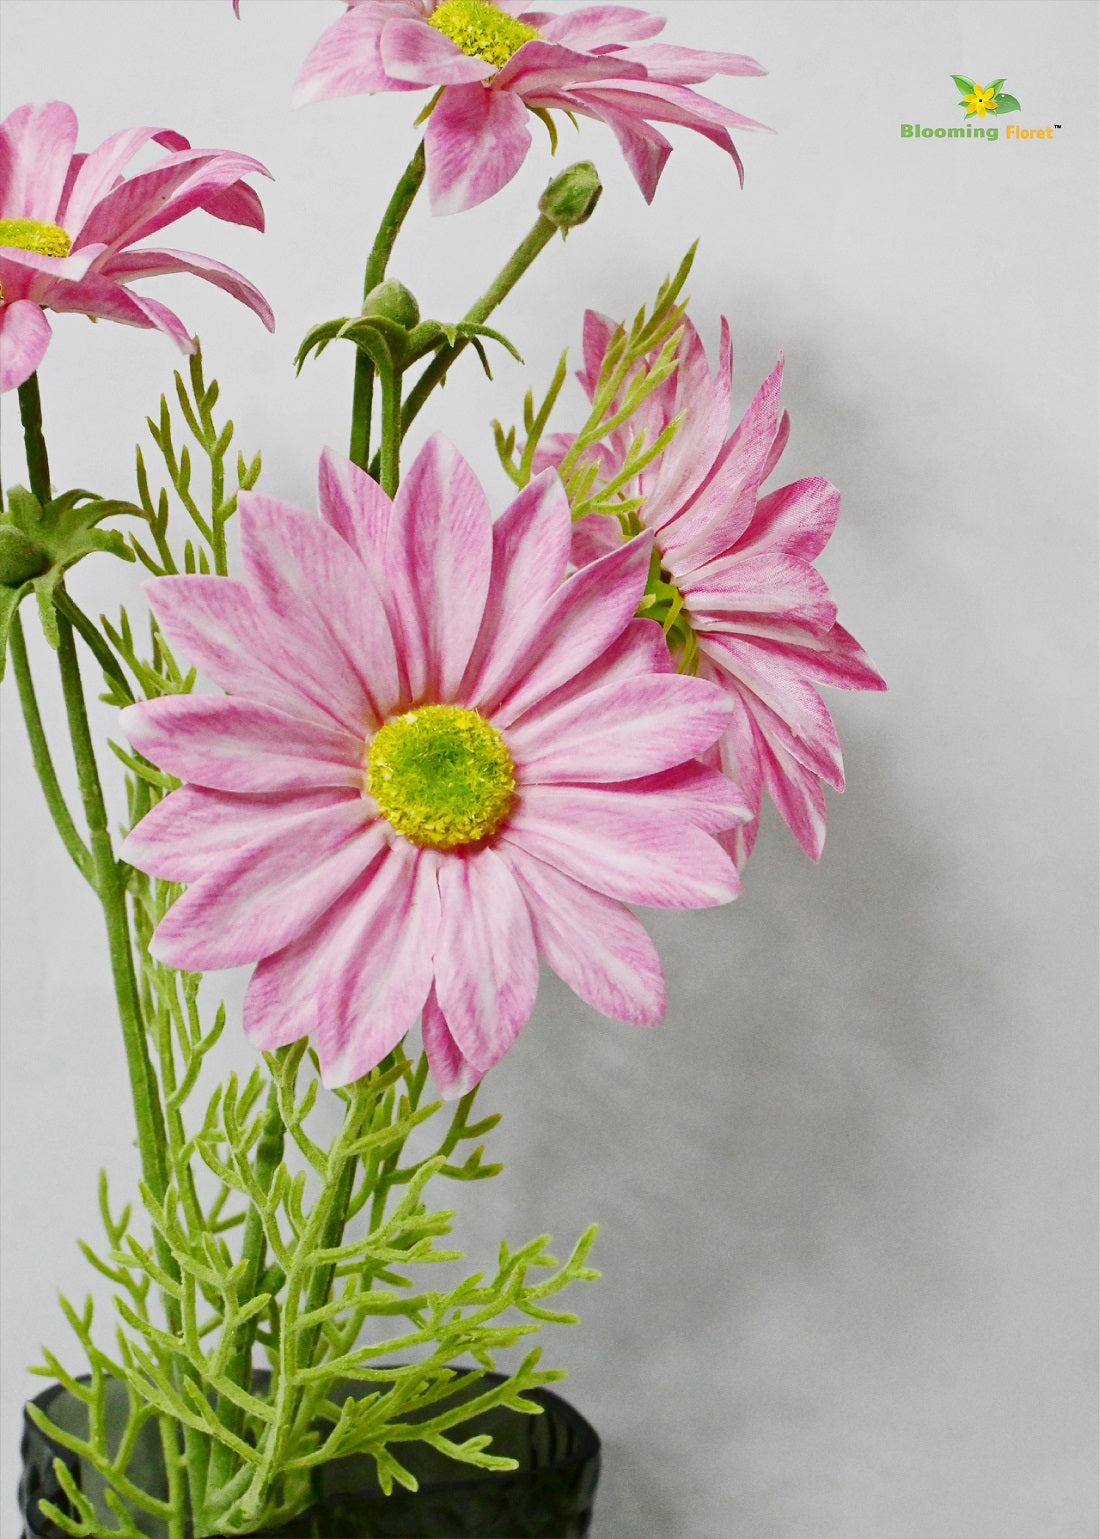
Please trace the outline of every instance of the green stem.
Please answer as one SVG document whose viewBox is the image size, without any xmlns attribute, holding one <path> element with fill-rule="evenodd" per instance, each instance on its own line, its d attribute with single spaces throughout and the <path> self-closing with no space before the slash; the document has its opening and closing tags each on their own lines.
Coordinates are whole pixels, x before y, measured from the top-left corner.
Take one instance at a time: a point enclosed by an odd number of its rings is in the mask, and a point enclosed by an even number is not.
<svg viewBox="0 0 1100 1539">
<path fill-rule="evenodd" d="M 37 702 L 21 621 L 18 613 L 13 617 L 10 633 L 10 649 L 22 711 L 35 770 L 39 779 L 47 806 L 63 844 L 85 880 L 94 885 L 93 863 L 91 853 L 80 836 L 67 806 L 56 775 Z"/>
<path fill-rule="evenodd" d="M 120 663 L 89 617 L 82 611 L 63 587 L 59 584 L 54 593 L 55 605 L 59 612 L 68 618 L 99 663 L 105 675 L 113 681 L 123 694 L 127 703 L 134 703 L 135 696 Z"/>
<path fill-rule="evenodd" d="M 269 1088 L 265 1117 L 256 1153 L 255 1174 L 258 1185 L 265 1191 L 269 1189 L 276 1169 L 283 1157 L 285 1130 L 279 1103 L 278 1084 L 273 1080 Z M 247 1301 L 257 1294 L 265 1266 L 266 1250 L 263 1216 L 254 1203 L 248 1211 L 242 1239 L 241 1258 L 248 1264 L 238 1288 L 238 1295 Z M 259 1319 L 255 1316 L 238 1329 L 238 1339 L 225 1370 L 226 1377 L 239 1387 L 250 1388 L 253 1346 Z M 213 1440 L 207 1490 L 213 1501 L 239 1464 L 238 1456 L 222 1442 Z M 244 1409 L 220 1395 L 216 1411 L 219 1421 L 233 1434 L 240 1435 L 244 1420 Z"/>
<path fill-rule="evenodd" d="M 401 406 L 401 376 L 397 368 L 389 368 L 381 371 L 381 394 L 382 420 L 379 481 L 382 488 L 391 499 L 396 493 L 400 477 L 399 461 L 401 440 L 403 436 Z"/>
<path fill-rule="evenodd" d="M 482 324 L 507 295 L 553 237 L 559 227 L 541 213 L 535 224 L 484 293 L 462 318 L 466 324 Z M 455 360 L 470 343 L 464 338 L 440 350 L 421 376 L 405 401 L 402 420 L 402 437 L 404 435 L 436 385 L 440 383 Z"/>
<path fill-rule="evenodd" d="M 41 401 L 37 373 L 33 373 L 18 389 L 21 419 L 23 428 L 30 489 L 39 502 L 44 504 L 50 500 L 51 490 L 50 474 L 47 450 L 42 430 Z"/>
<path fill-rule="evenodd" d="M 349 1152 L 359 1136 L 373 1097 L 371 1079 L 352 1088 L 342 1128 L 329 1151 L 324 1174 L 311 1216 L 295 1247 L 295 1259 L 286 1278 L 279 1355 L 275 1369 L 274 1420 L 265 1428 L 258 1450 L 262 1457 L 253 1471 L 244 1502 L 243 1514 L 247 1519 L 260 1512 L 272 1484 L 280 1472 L 286 1446 L 296 1423 L 308 1388 L 296 1382 L 298 1369 L 314 1364 L 314 1352 L 321 1329 L 320 1321 L 299 1328 L 299 1316 L 320 1307 L 328 1298 L 335 1263 L 309 1266 L 309 1258 L 318 1250 L 339 1246 L 343 1234 L 358 1156 Z"/>
<path fill-rule="evenodd" d="M 111 969 L 129 1073 L 143 1177 L 158 1202 L 163 1201 L 167 1183 L 166 1140 L 164 1120 L 141 1013 L 134 969 L 123 872 L 111 846 L 106 808 L 95 759 L 71 621 L 58 612 L 59 667 L 82 800 L 89 831 L 94 886 L 104 911 Z"/>
<path fill-rule="evenodd" d="M 423 181 L 425 170 L 425 152 L 422 140 L 400 179 L 385 212 L 365 267 L 363 289 L 363 300 L 383 279 L 397 236 Z M 349 458 L 365 470 L 369 459 L 374 371 L 374 364 L 366 353 L 359 349 L 356 356 L 353 392 L 351 436 Z"/>
</svg>

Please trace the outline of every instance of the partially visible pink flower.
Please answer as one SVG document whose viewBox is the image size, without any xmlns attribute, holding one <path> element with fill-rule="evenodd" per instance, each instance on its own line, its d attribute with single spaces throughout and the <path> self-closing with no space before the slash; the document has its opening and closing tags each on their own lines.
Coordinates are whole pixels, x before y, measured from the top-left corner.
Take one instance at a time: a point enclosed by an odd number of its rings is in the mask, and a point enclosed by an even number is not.
<svg viewBox="0 0 1100 1539">
<path fill-rule="evenodd" d="M 815 686 L 878 690 L 887 687 L 856 641 L 837 621 L 835 603 L 813 563 L 833 532 L 840 495 L 827 480 L 811 476 L 764 494 L 760 488 L 777 464 L 789 434 L 789 419 L 779 411 L 782 359 L 760 388 L 736 429 L 729 435 L 732 357 L 728 326 L 723 321 L 719 362 L 712 377 L 702 343 L 688 322 L 677 369 L 601 447 L 604 472 L 615 473 L 634 437 L 643 430 L 650 444 L 674 417 L 683 413 L 683 422 L 668 449 L 622 490 L 644 499 L 638 518 L 653 534 L 663 576 L 681 595 L 698 675 L 722 686 L 735 711 L 717 746 L 703 757 L 738 783 L 754 815 L 721 839 L 742 867 L 755 842 L 763 790 L 767 791 L 808 856 L 819 858 L 827 819 L 822 783 L 844 789 L 841 750 L 831 718 Z M 580 567 L 622 544 L 618 522 L 604 515 L 588 515 L 574 527 L 573 558 Z M 590 311 L 585 321 L 583 384 L 591 397 L 613 324 Z M 558 462 L 572 439 L 559 435 L 544 441 L 535 460 L 536 470 Z"/>
<path fill-rule="evenodd" d="M 512 1044 L 535 1003 L 539 954 L 585 1001 L 610 1016 L 645 1026 L 663 1015 L 663 979 L 653 944 L 626 904 L 687 908 L 725 903 L 740 890 L 735 868 L 714 837 L 747 813 L 731 782 L 698 762 L 729 721 L 730 705 L 713 683 L 674 674 L 659 627 L 634 616 L 645 585 L 651 540 L 641 535 L 564 581 L 572 536 L 567 499 L 553 471 L 535 478 L 494 523 L 475 475 L 447 441 L 433 437 L 414 461 L 392 503 L 366 474 L 329 452 L 321 459 L 320 518 L 254 493 L 240 497 L 243 581 L 200 575 L 157 578 L 146 591 L 172 644 L 229 694 L 169 696 L 127 708 L 121 721 L 135 748 L 185 782 L 134 829 L 123 856 L 148 873 L 190 885 L 156 930 L 151 950 L 172 965 L 201 971 L 258 962 L 243 1005 L 246 1033 L 265 1050 L 310 1034 L 329 1086 L 351 1082 L 382 1060 L 420 1015 L 433 1076 L 449 1094 L 466 1091 Z"/>
<path fill-rule="evenodd" d="M 186 271 L 211 282 L 254 310 L 270 330 L 274 325 L 271 309 L 258 290 L 238 272 L 202 254 L 165 248 L 134 245 L 198 207 L 225 221 L 263 230 L 263 212 L 258 196 L 241 178 L 250 173 L 269 174 L 256 159 L 234 152 L 191 148 L 183 136 L 167 129 L 137 128 L 117 132 L 88 154 L 76 154 L 77 120 L 72 108 L 59 101 L 17 107 L 0 125 L 0 390 L 18 386 L 38 368 L 52 333 L 43 309 L 75 312 L 165 332 L 186 352 L 195 345 L 180 319 L 161 302 L 136 294 L 130 286 L 138 279 Z M 170 152 L 126 179 L 124 169 L 138 150 L 152 140 Z"/>
<path fill-rule="evenodd" d="M 677 124 L 697 131 L 730 155 L 742 176 L 742 166 L 729 134 L 731 128 L 757 129 L 763 126 L 689 89 L 717 74 L 760 75 L 762 67 L 746 56 L 665 45 L 636 46 L 662 30 L 665 19 L 634 8 L 602 4 L 576 6 L 561 14 L 525 9 L 522 0 L 353 0 L 343 16 L 327 29 L 306 59 L 295 87 L 296 105 L 349 94 L 431 89 L 440 92 L 428 119 L 425 141 L 428 190 L 436 214 L 468 209 L 493 195 L 517 173 L 531 145 L 528 110 L 558 110 L 601 120 L 611 128 L 647 201 L 651 201 L 672 146 L 656 124 Z"/>
</svg>

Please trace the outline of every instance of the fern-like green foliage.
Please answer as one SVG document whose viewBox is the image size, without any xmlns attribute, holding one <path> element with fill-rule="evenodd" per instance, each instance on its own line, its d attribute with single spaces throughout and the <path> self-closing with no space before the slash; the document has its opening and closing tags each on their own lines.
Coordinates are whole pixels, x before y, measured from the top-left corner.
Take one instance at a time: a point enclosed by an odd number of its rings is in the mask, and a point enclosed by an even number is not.
<svg viewBox="0 0 1100 1539">
<path fill-rule="evenodd" d="M 687 302 L 679 298 L 695 257 L 694 244 L 678 268 L 660 287 L 649 313 L 643 305 L 629 326 L 617 326 L 602 360 L 589 414 L 557 468 L 566 488 L 574 521 L 592 513 L 617 516 L 626 535 L 638 532 L 637 514 L 643 499 L 629 492 L 630 483 L 669 446 L 681 423 L 677 416 L 649 443 L 643 430 L 632 437 L 621 465 L 612 475 L 604 473 L 600 445 L 635 414 L 648 396 L 675 372 Z M 530 482 L 534 458 L 567 377 L 567 355 L 563 352 L 542 402 L 536 407 L 533 392 L 528 391 L 523 406 L 523 440 L 514 426 L 506 432 L 498 421 L 493 422 L 495 442 L 503 468 L 519 488 Z"/>
<path fill-rule="evenodd" d="M 486 1162 L 483 1141 L 498 1117 L 473 1118 L 475 1091 L 450 1106 L 427 1097 L 428 1063 L 399 1047 L 364 1079 L 334 1093 L 343 1115 L 334 1138 L 313 1058 L 303 1041 L 266 1056 L 243 1083 L 234 1075 L 204 1092 L 226 1017 L 221 1005 L 205 1020 L 200 976 L 168 968 L 149 954 L 149 939 L 181 889 L 128 869 L 127 888 L 141 1013 L 156 1063 L 169 1181 L 161 1199 L 142 1184 L 137 1201 L 113 1210 L 104 1174 L 99 1187 L 105 1243 L 80 1245 L 86 1258 L 113 1286 L 113 1331 L 96 1332 L 92 1300 L 60 1303 L 86 1359 L 87 1373 L 72 1372 L 48 1349 L 33 1371 L 59 1381 L 83 1410 L 76 1431 L 30 1408 L 38 1427 L 81 1460 L 80 1483 L 59 1459 L 54 1466 L 67 1504 L 41 1503 L 45 1514 L 74 1539 L 188 1539 L 243 1534 L 284 1521 L 311 1503 L 315 1469 L 344 1455 L 369 1455 L 383 1490 L 417 1485 L 404 1450 L 418 1440 L 464 1464 L 492 1469 L 512 1466 L 479 1437 L 462 1438 L 461 1424 L 497 1404 L 537 1415 L 526 1391 L 560 1377 L 530 1349 L 504 1382 L 470 1393 L 484 1371 L 547 1321 L 572 1322 L 552 1301 L 569 1282 L 596 1277 L 586 1260 L 596 1231 L 589 1230 L 562 1264 L 549 1254 L 545 1235 L 515 1250 L 503 1245 L 492 1269 L 434 1289 L 431 1269 L 463 1258 L 444 1244 L 454 1212 L 428 1198 L 429 1185 L 491 1178 L 501 1167 Z M 206 384 L 198 354 L 175 390 L 184 432 L 165 399 L 150 429 L 179 504 L 162 488 L 155 497 L 139 450 L 137 490 L 150 541 L 130 540 L 136 557 L 154 573 L 227 571 L 226 528 L 240 491 L 254 486 L 261 464 L 238 457 L 232 490 L 224 466 L 234 429 L 213 419 L 219 387 Z M 107 701 L 116 705 L 191 689 L 195 676 L 176 661 L 153 620 L 144 642 L 123 610 L 117 624 L 82 621 L 82 633 L 103 667 Z M 178 784 L 140 756 L 112 743 L 127 772 L 129 827 Z M 187 434 L 210 464 L 206 511 L 193 495 Z M 193 528 L 181 552 L 172 546 L 171 518 L 182 508 Z M 160 1480 L 147 1489 L 150 1442 L 159 1452 Z"/>
</svg>

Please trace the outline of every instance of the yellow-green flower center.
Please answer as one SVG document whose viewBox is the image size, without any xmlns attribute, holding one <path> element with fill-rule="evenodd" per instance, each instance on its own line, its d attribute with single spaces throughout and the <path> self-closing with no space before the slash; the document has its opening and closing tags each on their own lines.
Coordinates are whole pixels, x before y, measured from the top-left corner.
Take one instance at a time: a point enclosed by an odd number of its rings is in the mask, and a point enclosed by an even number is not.
<svg viewBox="0 0 1100 1539">
<path fill-rule="evenodd" d="M 488 0 L 443 0 L 429 18 L 429 24 L 444 33 L 468 56 L 480 58 L 500 69 L 523 44 L 539 36 L 537 29 L 506 13 Z"/>
<path fill-rule="evenodd" d="M 449 850 L 484 839 L 496 832 L 509 812 L 515 788 L 514 765 L 500 733 L 474 710 L 448 705 L 428 705 L 408 712 L 381 727 L 370 743 L 367 761 L 367 788 L 390 825 L 415 845 Z"/>
<path fill-rule="evenodd" d="M 15 247 L 52 257 L 62 258 L 68 255 L 72 242 L 70 236 L 59 225 L 23 218 L 11 219 L 0 219 L 0 246 Z"/>
</svg>

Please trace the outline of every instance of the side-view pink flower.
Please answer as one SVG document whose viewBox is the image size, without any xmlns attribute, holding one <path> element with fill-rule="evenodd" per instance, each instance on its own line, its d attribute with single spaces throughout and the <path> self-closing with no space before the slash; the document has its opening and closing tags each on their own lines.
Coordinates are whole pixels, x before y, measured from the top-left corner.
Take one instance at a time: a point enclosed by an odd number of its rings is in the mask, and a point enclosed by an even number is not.
<svg viewBox="0 0 1100 1539">
<path fill-rule="evenodd" d="M 245 996 L 245 1031 L 266 1050 L 310 1034 L 329 1086 L 353 1081 L 378 1063 L 420 1016 L 432 1073 L 447 1094 L 463 1093 L 509 1049 L 534 1006 L 540 955 L 586 1002 L 618 1020 L 653 1025 L 664 1012 L 663 978 L 652 942 L 626 903 L 687 908 L 725 903 L 739 892 L 737 871 L 715 837 L 748 813 L 734 784 L 699 761 L 730 722 L 731 702 L 714 683 L 675 674 L 658 625 L 635 616 L 647 576 L 650 536 L 625 543 L 564 581 L 572 536 L 567 500 L 555 472 L 539 475 L 494 522 L 475 476 L 455 450 L 437 435 L 418 454 L 392 503 L 365 473 L 329 451 L 320 462 L 320 518 L 255 493 L 240 497 L 243 580 L 197 575 L 154 579 L 146 591 L 170 642 L 229 694 L 167 696 L 127 708 L 121 718 L 134 747 L 182 781 L 130 834 L 122 854 L 145 872 L 190 885 L 158 927 L 151 949 L 171 965 L 202 971 L 258 962 Z"/>
<path fill-rule="evenodd" d="M 0 389 L 8 390 L 22 383 L 39 367 L 52 333 L 44 310 L 69 311 L 166 332 L 184 351 L 193 351 L 194 342 L 176 313 L 160 302 L 135 293 L 130 286 L 138 279 L 185 271 L 213 283 L 254 310 L 270 330 L 275 325 L 271 310 L 260 292 L 238 272 L 204 255 L 181 250 L 133 246 L 198 207 L 225 221 L 263 230 L 263 211 L 257 194 L 241 179 L 249 173 L 268 174 L 259 161 L 235 152 L 193 148 L 175 131 L 145 127 L 119 131 L 88 154 L 76 154 L 77 118 L 67 103 L 56 101 L 20 106 L 0 124 Z M 170 152 L 127 178 L 122 173 L 134 155 L 151 140 Z"/>
<path fill-rule="evenodd" d="M 665 19 L 637 9 L 612 5 L 573 6 L 560 14 L 524 8 L 524 0 L 352 0 L 343 16 L 327 29 L 307 57 L 294 88 L 296 105 L 349 94 L 431 89 L 438 92 L 428 118 L 425 140 L 427 183 L 434 212 L 447 213 L 467 209 L 492 196 L 517 173 L 532 145 L 528 109 L 541 114 L 554 110 L 601 120 L 611 128 L 647 201 L 651 201 L 672 146 L 656 123 L 680 125 L 698 132 L 729 154 L 742 176 L 741 163 L 730 137 L 730 128 L 757 129 L 763 126 L 689 89 L 715 75 L 760 75 L 764 70 L 747 56 L 659 44 L 637 47 L 663 29 Z"/>
<path fill-rule="evenodd" d="M 758 828 L 762 792 L 766 789 L 801 846 L 815 860 L 821 855 L 827 823 L 823 784 L 844 789 L 841 750 L 833 723 L 815 685 L 883 691 L 886 685 L 854 638 L 837 621 L 836 605 L 814 564 L 836 523 L 840 493 L 825 479 L 811 476 L 764 494 L 760 488 L 778 462 L 788 437 L 789 420 L 779 407 L 783 360 L 778 361 L 733 432 L 729 435 L 732 361 L 729 328 L 723 321 L 719 364 L 711 376 L 702 342 L 687 322 L 677 369 L 601 447 L 607 472 L 621 466 L 630 442 L 642 430 L 650 444 L 676 415 L 684 418 L 669 448 L 623 490 L 644 499 L 638 518 L 653 534 L 666 593 L 673 596 L 683 648 L 678 662 L 723 687 L 733 708 L 733 718 L 706 760 L 737 781 L 754 815 L 721 839 L 741 867 L 751 852 Z M 622 544 L 618 522 L 604 515 L 589 515 L 574 527 L 573 558 L 581 566 Z M 587 312 L 581 381 L 591 398 L 613 324 L 606 317 Z M 572 439 L 559 435 L 540 446 L 535 468 L 557 463 Z"/>
</svg>

